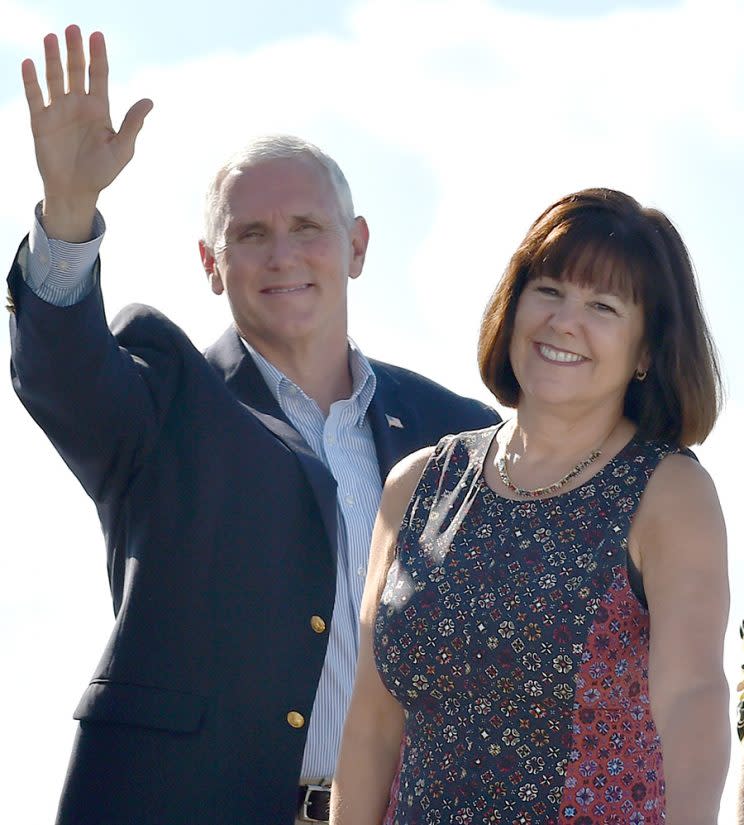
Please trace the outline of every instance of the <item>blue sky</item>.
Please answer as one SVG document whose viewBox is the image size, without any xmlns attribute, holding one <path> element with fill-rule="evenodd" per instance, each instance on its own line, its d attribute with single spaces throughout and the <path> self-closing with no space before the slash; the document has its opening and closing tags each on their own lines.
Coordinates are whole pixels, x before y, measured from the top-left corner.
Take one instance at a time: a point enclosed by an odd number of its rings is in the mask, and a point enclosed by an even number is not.
<svg viewBox="0 0 744 825">
<path fill-rule="evenodd" d="M 208 345 L 229 322 L 227 306 L 208 292 L 197 254 L 203 193 L 212 170 L 251 133 L 290 131 L 316 141 L 337 158 L 349 178 L 358 211 L 367 217 L 373 234 L 364 274 L 350 289 L 351 331 L 366 353 L 419 370 L 463 393 L 489 399 L 477 376 L 474 351 L 480 313 L 509 256 L 536 215 L 557 197 L 588 185 L 613 185 L 666 212 L 678 226 L 696 262 L 701 291 L 727 376 L 730 400 L 718 428 L 698 452 L 718 485 L 729 528 L 735 613 L 744 614 L 740 475 L 743 464 L 744 374 L 739 367 L 741 314 L 744 298 L 741 193 L 744 182 L 744 0 L 649 2 L 481 0 L 276 0 L 270 3 L 212 1 L 193 8 L 184 3 L 18 2 L 0 1 L 0 125 L 3 135 L 0 176 L 6 196 L 0 203 L 0 244 L 9 263 L 40 193 L 20 81 L 20 59 L 42 58 L 41 36 L 72 22 L 105 32 L 109 47 L 114 120 L 138 97 L 151 96 L 156 105 L 143 130 L 134 160 L 100 202 L 109 227 L 103 251 L 104 288 L 109 316 L 131 300 L 153 304 L 175 319 L 200 347 Z M 70 717 L 111 627 L 102 542 L 92 507 L 4 383 L 0 388 L 0 410 L 6 433 L 2 482 L 3 546 L 14 550 L 0 555 L 0 644 L 6 663 L 0 695 L 11 709 L 0 754 L 0 775 L 9 778 L 0 801 L 0 821 L 50 822 L 74 729 Z M 726 650 L 732 679 L 736 677 L 737 646 L 733 634 Z M 8 336 L 0 336 L 0 358 L 8 359 Z"/>
</svg>

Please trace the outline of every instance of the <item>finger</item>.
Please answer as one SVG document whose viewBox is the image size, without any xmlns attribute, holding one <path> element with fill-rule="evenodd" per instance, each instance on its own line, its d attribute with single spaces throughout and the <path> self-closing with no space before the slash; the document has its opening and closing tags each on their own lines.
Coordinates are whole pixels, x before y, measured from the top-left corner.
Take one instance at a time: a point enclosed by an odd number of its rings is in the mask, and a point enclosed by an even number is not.
<svg viewBox="0 0 744 825">
<path fill-rule="evenodd" d="M 38 82 L 35 66 L 32 60 L 27 59 L 22 62 L 21 71 L 26 99 L 29 107 L 30 114 L 33 116 L 42 111 L 45 107 L 42 92 Z"/>
<path fill-rule="evenodd" d="M 59 44 L 56 35 L 50 34 L 44 38 L 44 47 L 46 70 L 46 78 L 49 100 L 51 101 L 64 95 L 63 71 L 60 57 Z"/>
<path fill-rule="evenodd" d="M 104 37 L 101 32 L 95 32 L 90 35 L 89 47 L 90 51 L 89 76 L 89 93 L 102 99 L 108 102 L 108 78 L 109 70 L 106 47 Z"/>
<path fill-rule="evenodd" d="M 80 94 L 85 94 L 85 57 L 83 49 L 82 38 L 79 27 L 75 25 L 70 25 L 65 31 L 67 54 L 68 91 Z"/>
<path fill-rule="evenodd" d="M 133 105 L 125 115 L 118 133 L 117 138 L 126 149 L 129 154 L 133 153 L 136 139 L 143 125 L 145 118 L 153 108 L 153 102 L 148 99 L 142 99 Z"/>
</svg>

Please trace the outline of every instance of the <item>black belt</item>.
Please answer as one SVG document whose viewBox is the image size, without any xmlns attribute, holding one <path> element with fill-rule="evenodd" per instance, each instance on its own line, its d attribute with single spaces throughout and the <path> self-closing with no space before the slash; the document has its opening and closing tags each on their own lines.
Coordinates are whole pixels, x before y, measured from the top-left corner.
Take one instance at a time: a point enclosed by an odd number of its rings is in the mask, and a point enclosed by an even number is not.
<svg viewBox="0 0 744 825">
<path fill-rule="evenodd" d="M 298 818 L 302 821 L 328 823 L 330 815 L 330 788 L 316 785 L 300 785 L 298 791 Z"/>
</svg>

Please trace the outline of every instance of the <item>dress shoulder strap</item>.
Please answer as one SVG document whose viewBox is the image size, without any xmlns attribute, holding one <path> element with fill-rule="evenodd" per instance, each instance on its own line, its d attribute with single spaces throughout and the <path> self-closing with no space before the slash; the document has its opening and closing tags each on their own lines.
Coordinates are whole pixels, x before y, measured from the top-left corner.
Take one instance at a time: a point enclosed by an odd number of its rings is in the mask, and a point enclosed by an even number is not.
<svg viewBox="0 0 744 825">
<path fill-rule="evenodd" d="M 401 540 L 405 539 L 408 547 L 418 546 L 434 560 L 442 558 L 451 544 L 452 538 L 469 510 L 478 490 L 486 454 L 500 424 L 481 430 L 471 431 L 444 437 L 437 445 L 421 476 L 403 520 L 399 542 L 399 551 L 403 545 Z"/>
</svg>

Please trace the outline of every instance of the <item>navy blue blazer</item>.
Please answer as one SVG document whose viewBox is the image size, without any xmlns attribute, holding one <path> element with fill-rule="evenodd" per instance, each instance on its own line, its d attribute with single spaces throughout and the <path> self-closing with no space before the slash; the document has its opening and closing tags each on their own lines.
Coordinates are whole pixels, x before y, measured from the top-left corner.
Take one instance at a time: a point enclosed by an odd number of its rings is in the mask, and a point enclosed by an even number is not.
<svg viewBox="0 0 744 825">
<path fill-rule="evenodd" d="M 74 715 L 80 723 L 56 821 L 65 825 L 235 825 L 249 823 L 293 824 L 298 782 L 307 728 L 288 725 L 287 714 L 295 710 L 309 719 L 329 634 L 314 632 L 309 619 L 319 615 L 330 625 L 335 594 L 336 491 L 333 477 L 285 418 L 233 328 L 202 355 L 177 326 L 153 309 L 136 305 L 122 311 L 108 330 L 99 288 L 74 307 L 58 308 L 41 301 L 26 287 L 16 261 L 9 275 L 13 382 L 17 394 L 96 504 L 104 534 L 115 621 L 108 644 Z M 413 372 L 372 361 L 378 384 L 369 412 L 382 478 L 400 458 L 448 433 L 492 425 L 498 418 L 488 406 L 458 396 Z M 398 418 L 404 427 L 390 427 L 386 414 Z"/>
</svg>

